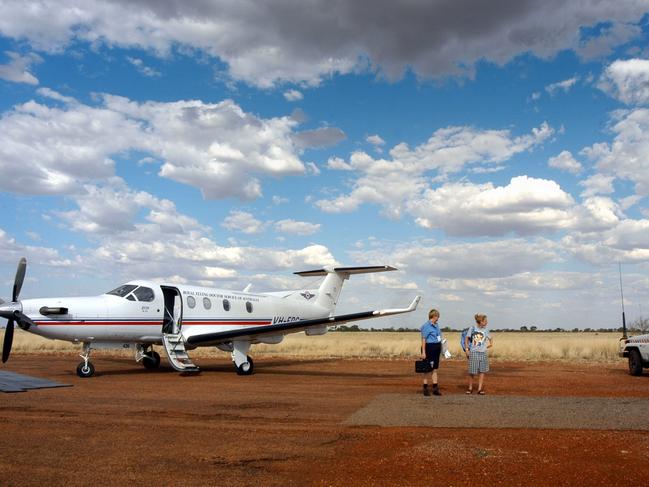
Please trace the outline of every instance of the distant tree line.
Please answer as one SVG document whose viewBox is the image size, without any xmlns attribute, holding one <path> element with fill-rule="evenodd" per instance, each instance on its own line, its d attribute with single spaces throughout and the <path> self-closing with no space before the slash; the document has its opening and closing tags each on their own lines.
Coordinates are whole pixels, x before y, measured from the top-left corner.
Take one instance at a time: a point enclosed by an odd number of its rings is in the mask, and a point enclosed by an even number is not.
<svg viewBox="0 0 649 487">
<path fill-rule="evenodd" d="M 501 328 L 495 329 L 492 331 L 505 332 L 528 333 L 537 333 L 560 332 L 566 333 L 591 332 L 615 332 L 622 333 L 622 327 L 612 328 L 591 328 L 589 327 L 581 329 L 577 327 L 570 329 L 566 329 L 558 327 L 553 329 L 540 329 L 535 325 L 528 326 L 524 325 L 518 328 Z M 337 332 L 393 332 L 397 333 L 402 332 L 419 332 L 421 328 L 409 328 L 405 327 L 393 328 L 362 328 L 357 325 L 339 325 L 330 330 Z M 628 329 L 629 332 L 640 332 L 642 333 L 649 332 L 649 319 L 645 319 L 641 322 L 635 321 Z M 443 327 L 442 332 L 461 332 L 463 329 L 456 329 L 449 327 Z"/>
</svg>

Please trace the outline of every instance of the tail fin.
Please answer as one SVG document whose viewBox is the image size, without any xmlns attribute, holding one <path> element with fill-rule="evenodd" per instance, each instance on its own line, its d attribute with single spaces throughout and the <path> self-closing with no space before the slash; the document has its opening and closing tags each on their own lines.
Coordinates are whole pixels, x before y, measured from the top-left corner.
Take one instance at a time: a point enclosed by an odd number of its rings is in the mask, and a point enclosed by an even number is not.
<svg viewBox="0 0 649 487">
<path fill-rule="evenodd" d="M 297 272 L 294 274 L 306 277 L 317 276 L 326 276 L 323 282 L 320 286 L 316 295 L 316 299 L 315 304 L 329 310 L 331 313 L 335 309 L 344 281 L 348 279 L 352 274 L 358 274 L 391 271 L 398 270 L 390 266 L 367 266 L 365 267 L 334 267 L 336 268 L 326 267 L 321 269 Z"/>
</svg>

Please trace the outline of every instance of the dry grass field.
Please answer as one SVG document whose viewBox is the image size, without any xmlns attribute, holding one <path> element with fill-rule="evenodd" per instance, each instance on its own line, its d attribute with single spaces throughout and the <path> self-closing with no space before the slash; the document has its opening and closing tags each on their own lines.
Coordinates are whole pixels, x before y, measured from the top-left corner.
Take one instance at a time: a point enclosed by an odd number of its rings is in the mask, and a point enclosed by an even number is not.
<svg viewBox="0 0 649 487">
<path fill-rule="evenodd" d="M 419 354 L 419 334 L 412 332 L 399 333 L 393 332 L 331 332 L 321 336 L 310 337 L 302 333 L 288 335 L 282 343 L 277 345 L 255 345 L 252 349 L 252 356 L 377 359 L 414 358 Z M 616 333 L 581 332 L 577 333 L 542 332 L 516 333 L 492 331 L 494 346 L 490 352 L 491 358 L 497 360 L 532 361 L 557 361 L 612 362 L 620 360 L 617 354 L 620 335 Z M 80 345 L 75 345 L 65 342 L 45 339 L 16 329 L 12 353 L 37 353 L 72 352 L 80 350 Z M 444 333 L 448 341 L 454 359 L 462 359 L 458 332 Z M 190 355 L 198 357 L 211 355 L 215 352 L 208 347 L 192 351 Z M 115 350 L 110 350 L 106 352 L 98 351 L 92 353 L 132 353 Z"/>
</svg>

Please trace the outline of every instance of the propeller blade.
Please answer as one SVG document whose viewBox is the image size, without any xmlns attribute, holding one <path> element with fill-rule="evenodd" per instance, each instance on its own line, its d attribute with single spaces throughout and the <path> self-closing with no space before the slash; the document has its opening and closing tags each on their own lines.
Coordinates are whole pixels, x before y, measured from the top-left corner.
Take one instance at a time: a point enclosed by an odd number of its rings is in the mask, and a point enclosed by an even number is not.
<svg viewBox="0 0 649 487">
<path fill-rule="evenodd" d="M 20 327 L 21 329 L 26 330 L 30 328 L 34 323 L 28 316 L 19 311 L 15 311 L 14 314 L 15 319 Z"/>
<path fill-rule="evenodd" d="M 8 359 L 11 351 L 13 339 L 14 329 L 14 323 L 13 319 L 10 319 L 7 324 L 4 337 L 2 355 L 2 362 L 5 363 Z"/>
<path fill-rule="evenodd" d="M 8 320 L 13 319 L 14 317 L 14 312 L 12 311 L 6 311 L 2 310 L 4 311 L 0 311 L 0 317 L 4 318 Z"/>
<path fill-rule="evenodd" d="M 14 282 L 12 300 L 14 302 L 16 302 L 20 293 L 23 283 L 26 271 L 26 260 L 23 256 L 19 261 Z"/>
</svg>

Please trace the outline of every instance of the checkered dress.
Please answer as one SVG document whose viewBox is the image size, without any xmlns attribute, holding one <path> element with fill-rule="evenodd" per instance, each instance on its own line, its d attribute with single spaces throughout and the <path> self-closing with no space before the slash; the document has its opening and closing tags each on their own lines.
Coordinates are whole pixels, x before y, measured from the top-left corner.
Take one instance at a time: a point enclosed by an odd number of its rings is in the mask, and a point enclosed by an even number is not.
<svg viewBox="0 0 649 487">
<path fill-rule="evenodd" d="M 479 373 L 485 373 L 489 371 L 489 364 L 487 352 L 471 351 L 469 357 L 468 374 L 475 375 Z"/>
</svg>

